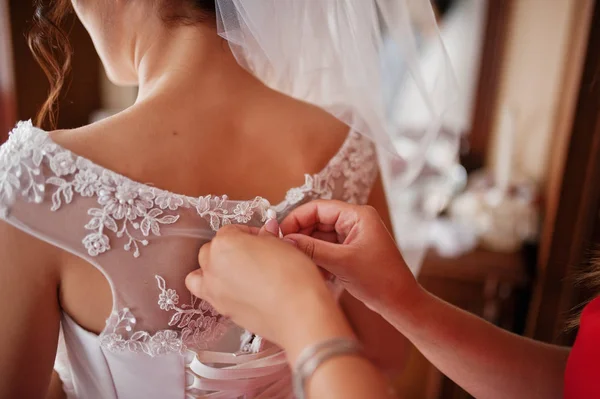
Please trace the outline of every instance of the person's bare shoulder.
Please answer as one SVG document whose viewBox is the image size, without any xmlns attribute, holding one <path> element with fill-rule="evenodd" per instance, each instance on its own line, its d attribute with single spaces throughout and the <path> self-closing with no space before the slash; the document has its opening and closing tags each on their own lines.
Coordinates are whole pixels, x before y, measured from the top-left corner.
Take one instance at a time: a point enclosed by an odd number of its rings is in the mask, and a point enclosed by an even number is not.
<svg viewBox="0 0 600 399">
<path fill-rule="evenodd" d="M 49 135 L 54 142 L 76 154 L 80 155 L 93 160 L 100 158 L 101 162 L 102 155 L 107 153 L 106 149 L 111 148 L 111 152 L 117 151 L 120 146 L 114 144 L 122 143 L 130 138 L 126 134 L 118 133 L 131 129 L 132 119 L 126 112 L 116 115 L 97 122 L 72 129 L 57 130 L 49 132 Z"/>
<path fill-rule="evenodd" d="M 328 112 L 317 106 L 287 96 L 277 92 L 273 91 L 268 95 L 264 96 L 251 108 L 252 115 L 249 119 L 257 126 L 264 124 L 270 132 L 269 136 L 278 142 L 281 148 L 290 150 L 281 153 L 292 153 L 301 155 L 308 171 L 318 171 L 319 166 L 324 166 L 340 149 L 348 135 L 350 128 Z M 256 118 L 263 118 L 265 123 L 256 122 Z"/>
</svg>

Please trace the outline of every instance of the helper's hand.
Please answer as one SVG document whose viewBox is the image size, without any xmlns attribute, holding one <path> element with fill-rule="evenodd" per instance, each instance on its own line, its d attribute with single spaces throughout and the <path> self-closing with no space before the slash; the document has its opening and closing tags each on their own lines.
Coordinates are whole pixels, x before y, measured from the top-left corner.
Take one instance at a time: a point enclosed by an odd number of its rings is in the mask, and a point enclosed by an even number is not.
<svg viewBox="0 0 600 399">
<path fill-rule="evenodd" d="M 420 292 L 420 287 L 405 263 L 393 239 L 375 209 L 367 206 L 357 206 L 337 201 L 314 201 L 296 209 L 281 223 L 281 228 L 286 238 L 295 241 L 298 247 L 318 265 L 336 276 L 345 289 L 351 294 L 375 311 L 381 313 L 390 306 L 398 306 L 399 298 L 405 298 L 408 304 L 411 293 Z"/>
<path fill-rule="evenodd" d="M 210 302 L 219 313 L 229 317 L 237 324 L 285 348 L 292 357 L 306 345 L 335 336 L 352 336 L 352 332 L 327 287 L 317 267 L 307 256 L 292 245 L 276 237 L 279 227 L 275 221 L 270 221 L 261 231 L 241 226 L 223 226 L 211 242 L 202 247 L 199 254 L 200 269 L 187 275 L 186 284 L 193 294 Z"/>
</svg>

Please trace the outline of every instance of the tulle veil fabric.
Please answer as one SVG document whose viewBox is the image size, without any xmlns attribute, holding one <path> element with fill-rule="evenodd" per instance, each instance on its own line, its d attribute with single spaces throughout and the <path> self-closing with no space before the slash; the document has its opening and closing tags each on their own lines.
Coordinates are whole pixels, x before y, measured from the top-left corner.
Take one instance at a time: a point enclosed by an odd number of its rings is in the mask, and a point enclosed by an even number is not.
<svg viewBox="0 0 600 399">
<path fill-rule="evenodd" d="M 425 70 L 420 62 L 420 49 L 423 36 L 443 49 L 433 10 L 428 0 L 216 0 L 218 33 L 228 41 L 238 62 L 270 86 L 293 97 L 318 105 L 348 124 L 352 129 L 370 137 L 383 148 L 399 155 L 393 143 L 398 136 L 408 136 L 425 146 L 439 130 L 444 115 L 450 108 L 456 88 L 448 58 L 444 57 L 433 70 Z M 393 122 L 389 117 L 388 101 L 393 96 L 384 77 L 393 67 L 382 55 L 382 50 L 391 43 L 402 60 L 402 68 L 396 68 L 404 78 L 397 91 L 415 91 L 410 101 L 420 103 L 425 114 L 418 121 Z M 416 156 L 408 163 L 416 162 Z"/>
</svg>

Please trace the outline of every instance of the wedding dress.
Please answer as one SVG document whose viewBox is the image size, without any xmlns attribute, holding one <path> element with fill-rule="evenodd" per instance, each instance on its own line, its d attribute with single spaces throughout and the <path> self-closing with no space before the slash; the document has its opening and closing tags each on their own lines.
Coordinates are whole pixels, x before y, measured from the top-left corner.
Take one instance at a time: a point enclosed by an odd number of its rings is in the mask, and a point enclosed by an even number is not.
<svg viewBox="0 0 600 399">
<path fill-rule="evenodd" d="M 245 201 L 233 201 L 224 196 L 190 197 L 131 180 L 75 154 L 53 142 L 46 132 L 33 126 L 31 122 L 20 122 L 0 150 L 0 218 L 29 234 L 63 249 L 85 260 L 102 272 L 110 285 L 113 298 L 112 312 L 99 336 L 88 332 L 63 313 L 61 323 L 61 343 L 56 365 L 69 397 L 110 399 L 115 398 L 286 398 L 292 396 L 290 377 L 284 354 L 277 348 L 252 335 L 221 316 L 207 303 L 191 295 L 184 285 L 185 276 L 197 267 L 197 251 L 221 226 L 234 223 L 255 226 L 263 225 L 270 209 L 281 219 L 299 204 L 315 199 L 336 199 L 358 204 L 366 202 L 378 170 L 373 142 L 352 131 L 337 153 L 319 173 L 305 176 L 305 185 L 289 189 L 284 201 L 275 205 L 260 197 Z"/>
</svg>

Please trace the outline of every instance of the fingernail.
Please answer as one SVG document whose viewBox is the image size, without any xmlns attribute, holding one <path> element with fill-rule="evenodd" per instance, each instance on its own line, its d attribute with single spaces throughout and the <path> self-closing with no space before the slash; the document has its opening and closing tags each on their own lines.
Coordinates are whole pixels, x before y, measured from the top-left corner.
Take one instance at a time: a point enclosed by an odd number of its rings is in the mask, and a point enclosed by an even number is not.
<svg viewBox="0 0 600 399">
<path fill-rule="evenodd" d="M 267 221 L 264 227 L 265 227 L 266 231 L 274 235 L 278 235 L 279 229 L 279 225 L 276 219 L 271 219 Z"/>
<path fill-rule="evenodd" d="M 298 243 L 295 241 L 289 238 L 283 238 L 283 241 L 292 245 L 295 247 L 298 247 Z"/>
<path fill-rule="evenodd" d="M 194 285 L 195 284 L 199 283 L 202 279 L 202 274 L 201 270 L 195 270 L 197 271 L 190 272 L 186 277 L 185 282 L 186 286 Z"/>
</svg>

